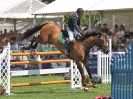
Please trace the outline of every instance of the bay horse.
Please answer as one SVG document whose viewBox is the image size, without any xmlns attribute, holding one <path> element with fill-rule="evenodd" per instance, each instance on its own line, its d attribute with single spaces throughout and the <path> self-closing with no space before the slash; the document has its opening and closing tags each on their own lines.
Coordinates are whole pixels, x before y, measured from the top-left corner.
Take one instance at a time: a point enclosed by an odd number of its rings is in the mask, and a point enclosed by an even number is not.
<svg viewBox="0 0 133 99">
<path fill-rule="evenodd" d="M 93 83 L 92 76 L 92 75 L 88 66 L 87 67 L 88 63 L 88 55 L 90 51 L 91 48 L 95 45 L 105 53 L 107 54 L 109 52 L 108 48 L 106 44 L 106 42 L 103 42 L 105 41 L 99 38 L 95 35 L 91 34 L 92 35 L 87 34 L 89 35 L 85 35 L 82 39 L 83 40 L 78 41 L 74 41 L 72 45 L 69 49 L 70 50 L 68 55 L 67 56 L 71 59 L 75 61 L 80 72 L 82 79 L 82 85 L 85 89 L 86 86 L 87 88 L 88 82 L 87 83 L 88 76 L 85 75 L 84 71 L 83 66 L 85 67 L 88 73 L 89 77 Z M 38 42 L 42 44 L 47 44 L 45 43 L 53 44 L 57 49 L 63 53 L 64 53 L 65 41 L 64 43 L 63 39 L 64 41 L 61 28 L 55 23 L 53 22 L 48 22 L 50 23 L 46 23 L 39 25 L 38 25 L 26 31 L 22 37 L 22 39 L 20 40 L 22 40 L 32 35 L 38 31 L 40 30 L 40 32 L 38 38 Z"/>
</svg>

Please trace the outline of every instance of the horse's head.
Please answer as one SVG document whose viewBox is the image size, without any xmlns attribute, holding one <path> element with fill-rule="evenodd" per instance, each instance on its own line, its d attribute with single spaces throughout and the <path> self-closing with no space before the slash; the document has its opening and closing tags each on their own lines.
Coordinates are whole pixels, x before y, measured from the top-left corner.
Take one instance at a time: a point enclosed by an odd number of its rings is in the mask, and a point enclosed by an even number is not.
<svg viewBox="0 0 133 99">
<path fill-rule="evenodd" d="M 98 48 L 100 50 L 104 53 L 108 54 L 109 52 L 109 51 L 107 43 L 107 39 L 106 41 L 105 37 L 102 37 L 98 34 L 100 33 L 92 32 L 86 32 L 86 33 L 83 38 L 81 42 L 85 45 L 87 49 L 89 49 L 96 45 Z"/>
<path fill-rule="evenodd" d="M 109 53 L 109 49 L 106 41 L 102 39 L 99 39 L 97 45 L 99 47 L 103 53 L 108 54 Z"/>
</svg>

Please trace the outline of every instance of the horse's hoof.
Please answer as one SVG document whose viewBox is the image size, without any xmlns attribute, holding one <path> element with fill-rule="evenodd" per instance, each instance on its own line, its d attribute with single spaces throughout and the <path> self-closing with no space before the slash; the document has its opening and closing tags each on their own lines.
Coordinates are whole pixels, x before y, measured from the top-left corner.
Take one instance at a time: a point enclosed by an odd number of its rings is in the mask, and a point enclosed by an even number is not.
<svg viewBox="0 0 133 99">
<path fill-rule="evenodd" d="M 85 85 L 89 88 L 97 88 L 96 83 L 89 82 L 89 83 Z"/>
<path fill-rule="evenodd" d="M 95 85 L 93 85 L 93 88 L 99 88 Z"/>
<path fill-rule="evenodd" d="M 84 86 L 84 91 L 89 91 L 89 88 L 85 87 Z"/>
<path fill-rule="evenodd" d="M 87 86 L 86 84 L 87 88 L 91 88 L 95 85 L 91 84 L 87 84 Z"/>
<path fill-rule="evenodd" d="M 90 87 L 89 89 L 86 85 L 86 87 L 83 87 L 81 88 L 85 91 L 90 91 L 91 89 Z"/>
</svg>

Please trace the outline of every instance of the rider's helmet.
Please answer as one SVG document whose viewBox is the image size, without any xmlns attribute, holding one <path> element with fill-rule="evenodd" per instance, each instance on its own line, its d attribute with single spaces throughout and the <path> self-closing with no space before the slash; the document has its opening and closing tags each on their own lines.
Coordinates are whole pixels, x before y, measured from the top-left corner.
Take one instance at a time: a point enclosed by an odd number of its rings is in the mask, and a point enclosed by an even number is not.
<svg viewBox="0 0 133 99">
<path fill-rule="evenodd" d="M 76 12 L 78 13 L 76 14 L 83 14 L 84 12 L 83 8 L 78 8 Z"/>
</svg>

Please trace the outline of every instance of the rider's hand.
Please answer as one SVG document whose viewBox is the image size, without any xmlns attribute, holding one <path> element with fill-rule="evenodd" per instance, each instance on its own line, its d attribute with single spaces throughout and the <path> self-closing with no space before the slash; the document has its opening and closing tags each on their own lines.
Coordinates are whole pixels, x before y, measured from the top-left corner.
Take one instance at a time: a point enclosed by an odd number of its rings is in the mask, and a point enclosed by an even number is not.
<svg viewBox="0 0 133 99">
<path fill-rule="evenodd" d="M 85 34 L 84 31 L 82 31 L 79 33 L 83 36 Z"/>
<path fill-rule="evenodd" d="M 75 40 L 80 40 L 81 39 L 81 35 L 77 35 L 75 38 L 77 39 Z"/>
</svg>

